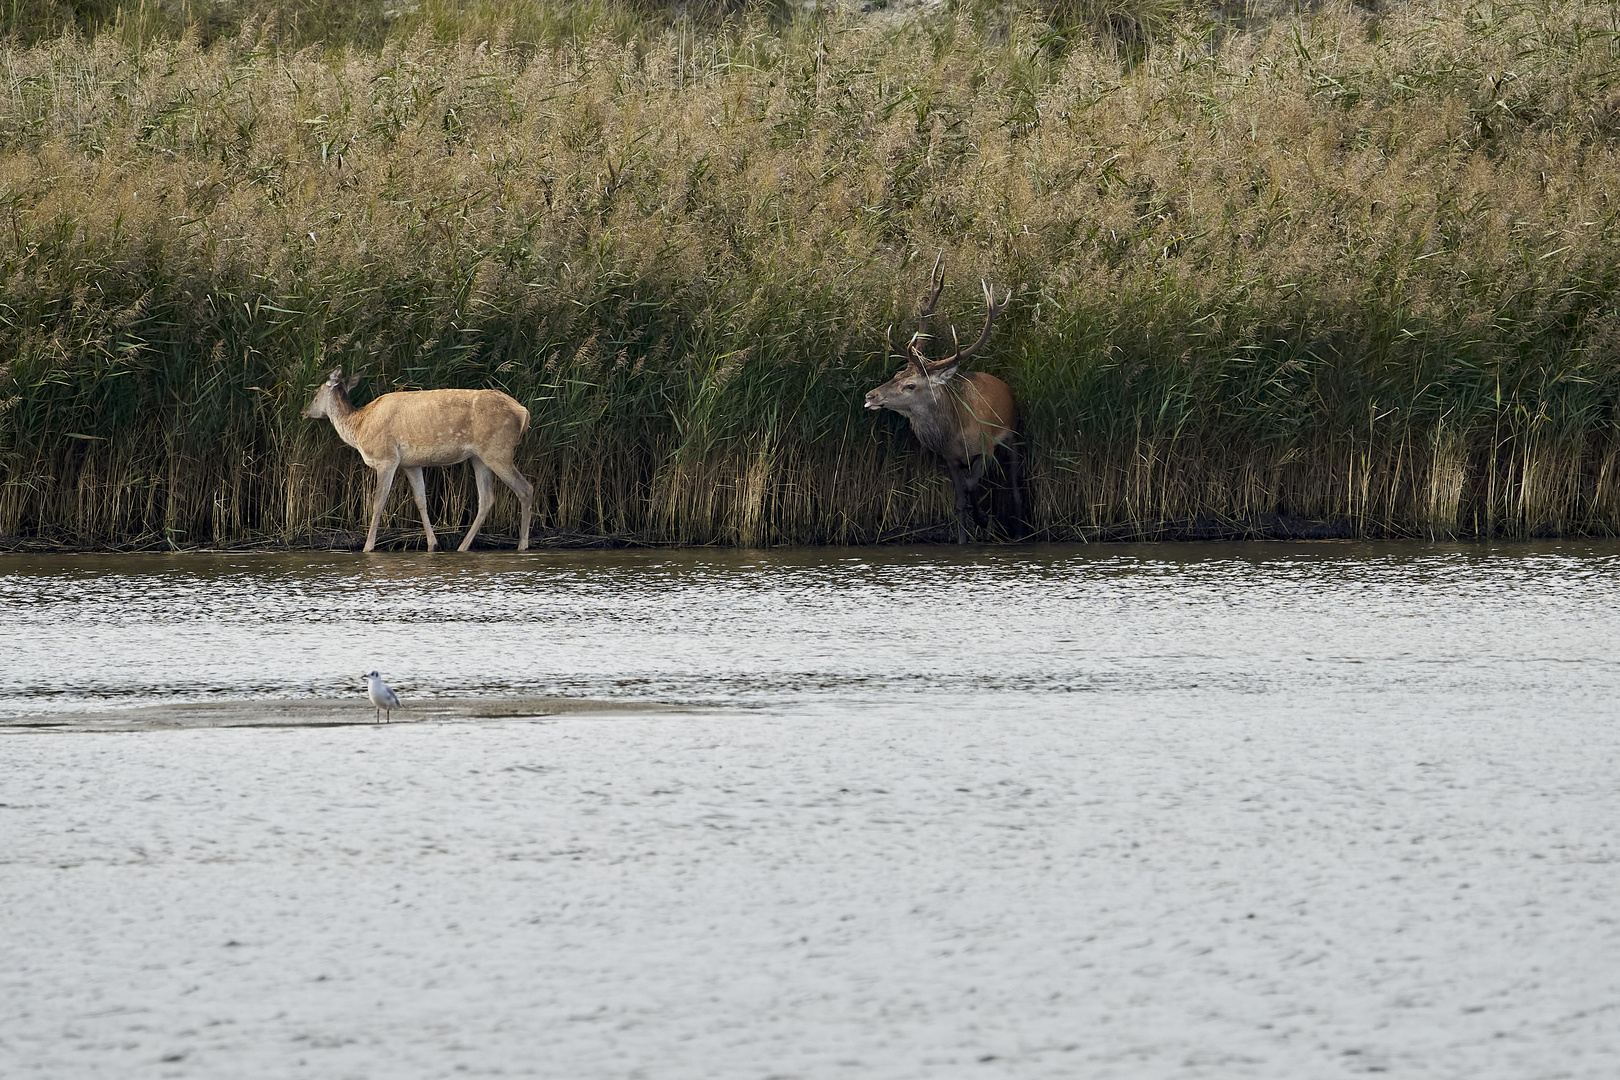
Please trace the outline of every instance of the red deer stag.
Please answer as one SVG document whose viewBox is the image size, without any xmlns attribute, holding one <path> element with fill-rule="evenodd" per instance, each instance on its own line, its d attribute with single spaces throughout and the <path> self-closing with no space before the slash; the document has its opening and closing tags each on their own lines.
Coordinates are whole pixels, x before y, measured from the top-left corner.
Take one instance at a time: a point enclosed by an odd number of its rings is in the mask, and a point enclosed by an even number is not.
<svg viewBox="0 0 1620 1080">
<path fill-rule="evenodd" d="M 1011 390 L 1002 380 L 982 372 L 959 372 L 959 364 L 989 341 L 995 320 L 1011 299 L 1011 289 L 1000 304 L 994 302 L 991 288 L 982 282 L 987 312 L 984 327 L 976 342 L 962 349 L 952 327 L 954 354 L 930 363 L 918 345 L 929 337 L 924 331 L 944 286 L 943 255 L 936 260 L 929 292 L 920 309 L 919 328 L 906 347 L 905 367 L 888 382 L 865 394 L 865 407 L 872 410 L 888 409 L 904 414 L 922 445 L 944 458 L 954 487 L 959 544 L 968 540 L 967 515 L 970 508 L 980 525 L 986 520 L 978 505 L 977 490 L 989 460 L 999 451 L 1014 503 L 1013 538 L 1022 539 L 1024 514 L 1017 409 Z"/>
<path fill-rule="evenodd" d="M 467 551 L 492 506 L 496 475 L 517 495 L 521 506 L 520 551 L 528 548 L 533 488 L 514 465 L 514 452 L 529 423 L 529 411 L 501 391 L 453 389 L 387 393 L 356 410 L 347 396 L 361 378 L 358 374 L 345 380 L 340 369 L 333 370 L 307 409 L 307 418 L 328 417 L 342 440 L 359 451 L 365 463 L 377 472 L 378 482 L 374 509 L 364 551 L 374 550 L 380 520 L 397 471 L 404 469 L 421 513 L 429 552 L 439 547 L 427 507 L 423 467 L 453 465 L 471 459 L 475 470 L 479 502 L 477 515 L 457 550 Z"/>
</svg>

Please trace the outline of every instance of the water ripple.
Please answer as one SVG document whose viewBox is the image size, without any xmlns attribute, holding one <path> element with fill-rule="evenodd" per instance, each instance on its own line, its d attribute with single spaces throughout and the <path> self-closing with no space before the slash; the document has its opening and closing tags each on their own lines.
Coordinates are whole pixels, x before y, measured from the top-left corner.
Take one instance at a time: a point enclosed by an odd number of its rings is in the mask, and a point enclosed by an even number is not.
<svg viewBox="0 0 1620 1080">
<path fill-rule="evenodd" d="M 1402 544 L 1261 544 L 770 552 L 616 552 L 364 557 L 344 554 L 63 557 L 10 556 L 0 562 L 0 711 L 10 714 L 212 697 L 352 696 L 358 674 L 375 667 L 414 694 L 540 693 L 759 708 L 908 701 L 925 711 L 1018 707 L 1066 713 L 1089 707 L 1196 710 L 1205 702 L 1267 701 L 1266 708 L 1421 700 L 1423 708 L 1489 709 L 1502 695 L 1578 701 L 1615 691 L 1617 545 L 1552 544 L 1497 547 Z"/>
</svg>

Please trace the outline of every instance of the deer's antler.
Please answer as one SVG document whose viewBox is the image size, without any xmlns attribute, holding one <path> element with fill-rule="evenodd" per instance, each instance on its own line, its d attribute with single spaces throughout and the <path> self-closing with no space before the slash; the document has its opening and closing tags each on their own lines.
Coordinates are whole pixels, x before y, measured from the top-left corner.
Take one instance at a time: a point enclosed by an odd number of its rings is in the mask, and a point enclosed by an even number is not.
<svg viewBox="0 0 1620 1080">
<path fill-rule="evenodd" d="M 938 254 L 931 272 L 929 288 L 919 307 L 918 328 L 907 345 L 907 360 L 924 378 L 929 374 L 930 363 L 919 347 L 919 342 L 928 340 L 930 336 L 926 332 L 927 322 L 934 314 L 944 286 L 943 249 Z"/>
<path fill-rule="evenodd" d="M 933 315 L 944 285 L 943 250 L 937 256 L 930 280 L 930 290 L 926 295 L 919 309 L 919 328 Z"/>
<path fill-rule="evenodd" d="M 956 329 L 952 325 L 953 344 L 957 349 L 951 356 L 930 365 L 930 370 L 936 372 L 955 365 L 973 354 L 989 340 L 996 319 L 1010 301 L 1013 291 L 1009 288 L 1004 298 L 999 304 L 994 301 L 992 288 L 981 279 L 986 306 L 986 317 L 984 326 L 978 338 L 967 348 L 961 348 L 956 338 Z"/>
<path fill-rule="evenodd" d="M 928 373 L 928 360 L 919 347 L 919 341 L 924 340 L 925 336 L 920 331 L 914 334 L 907 347 L 907 358 L 910 365 L 915 368 L 920 375 L 926 377 Z"/>
</svg>

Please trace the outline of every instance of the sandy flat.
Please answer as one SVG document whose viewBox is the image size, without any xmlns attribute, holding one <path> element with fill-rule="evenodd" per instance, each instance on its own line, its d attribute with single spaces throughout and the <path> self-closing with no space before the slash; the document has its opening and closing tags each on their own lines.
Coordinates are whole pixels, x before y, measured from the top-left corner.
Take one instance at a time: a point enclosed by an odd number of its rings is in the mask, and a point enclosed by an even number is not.
<svg viewBox="0 0 1620 1080">
<path fill-rule="evenodd" d="M 271 699 L 176 703 L 116 709 L 0 717 L 0 733 L 31 731 L 91 732 L 126 732 L 210 728 L 323 727 L 377 724 L 375 711 L 367 701 L 348 699 L 287 700 Z M 416 699 L 390 714 L 389 723 L 405 723 L 532 719 L 583 714 L 623 714 L 673 710 L 668 706 L 544 696 L 475 697 Z"/>
</svg>

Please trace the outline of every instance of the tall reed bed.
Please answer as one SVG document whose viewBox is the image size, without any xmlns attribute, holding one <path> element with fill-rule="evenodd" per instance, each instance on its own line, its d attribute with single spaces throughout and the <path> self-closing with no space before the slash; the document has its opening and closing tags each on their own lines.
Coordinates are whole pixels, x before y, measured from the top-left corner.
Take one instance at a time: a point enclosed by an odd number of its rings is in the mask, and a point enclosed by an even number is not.
<svg viewBox="0 0 1620 1080">
<path fill-rule="evenodd" d="M 950 490 L 896 416 L 862 412 L 861 393 L 890 374 L 883 328 L 906 325 L 938 250 L 950 260 L 945 309 L 976 326 L 979 277 L 1019 288 L 982 365 L 1012 383 L 1026 410 L 1032 526 L 1046 538 L 1162 531 L 1165 522 L 1303 515 L 1396 534 L 1516 534 L 1620 529 L 1620 219 L 1620 24 L 1610 4 L 1437 2 L 1370 13 L 1350 6 L 1244 22 L 1185 17 L 1144 36 L 1102 38 L 1003 8 L 886 20 L 816 12 L 785 25 L 603 22 L 524 39 L 508 24 L 419 25 L 374 49 L 294 42 L 273 18 L 214 42 L 111 31 L 0 50 L 0 534 L 197 545 L 361 525 L 370 476 L 330 430 L 300 412 L 330 366 L 366 375 L 356 400 L 397 387 L 498 386 L 533 412 L 522 466 L 537 483 L 542 528 L 686 543 L 857 542 L 919 534 L 950 517 Z M 432 497 L 446 528 L 470 519 L 470 477 L 436 477 Z M 514 508 L 503 498 L 491 526 L 510 528 Z M 415 519 L 402 484 L 395 523 Z"/>
</svg>

